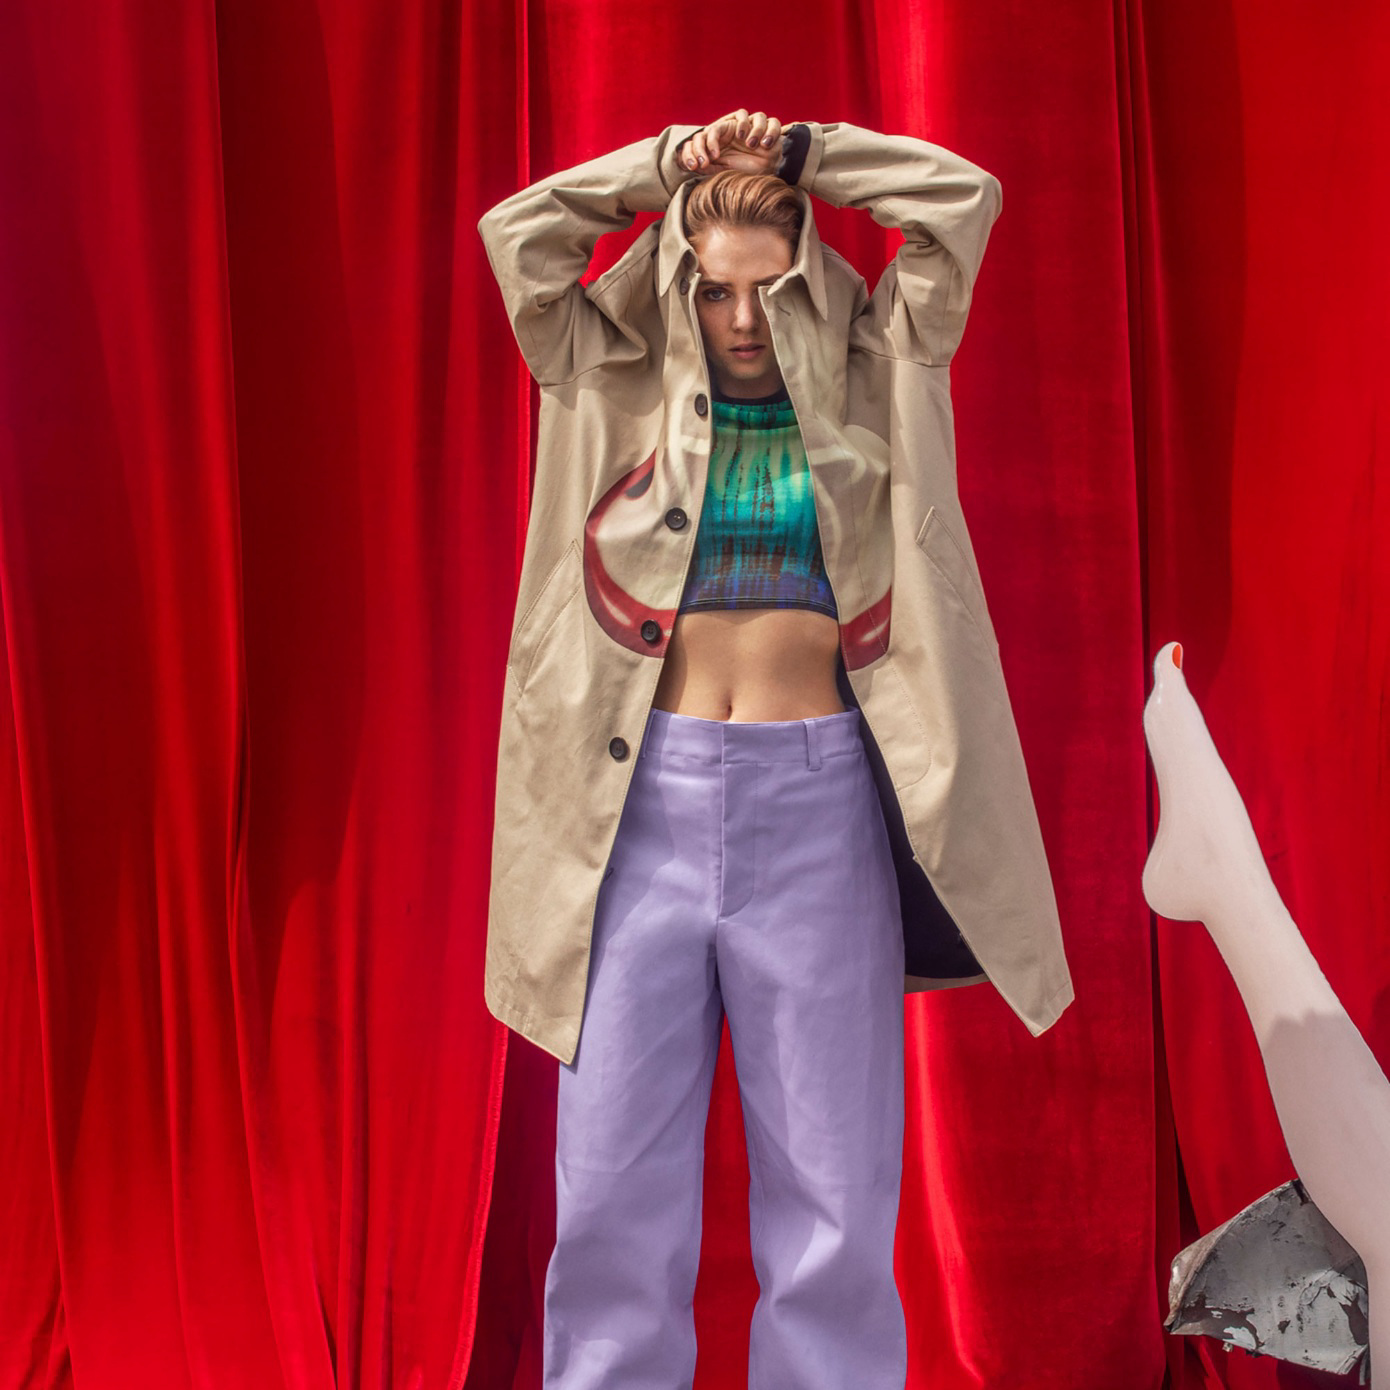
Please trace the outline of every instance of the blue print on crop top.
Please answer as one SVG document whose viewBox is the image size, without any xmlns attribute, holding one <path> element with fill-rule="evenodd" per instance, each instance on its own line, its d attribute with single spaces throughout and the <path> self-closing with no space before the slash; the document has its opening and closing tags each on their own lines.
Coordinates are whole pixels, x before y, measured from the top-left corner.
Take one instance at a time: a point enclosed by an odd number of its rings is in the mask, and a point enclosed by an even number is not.
<svg viewBox="0 0 1390 1390">
<path fill-rule="evenodd" d="M 802 608 L 839 616 L 824 566 L 810 472 L 794 409 L 784 392 L 779 397 L 748 402 L 716 399 L 713 403 L 713 442 L 704 500 L 691 567 L 678 611 L 748 608 Z"/>
</svg>

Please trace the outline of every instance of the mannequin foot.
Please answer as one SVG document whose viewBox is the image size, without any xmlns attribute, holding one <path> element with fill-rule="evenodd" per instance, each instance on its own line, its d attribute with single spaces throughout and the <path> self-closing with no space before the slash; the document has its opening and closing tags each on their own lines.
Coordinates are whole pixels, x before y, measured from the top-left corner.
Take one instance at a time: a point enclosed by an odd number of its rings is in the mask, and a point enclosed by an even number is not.
<svg viewBox="0 0 1390 1390">
<path fill-rule="evenodd" d="M 1217 750 L 1181 670 L 1181 646 L 1170 642 L 1154 657 L 1154 686 L 1144 708 L 1143 724 L 1159 788 L 1160 821 L 1142 876 L 1142 890 L 1151 908 L 1164 917 L 1176 920 L 1205 920 L 1227 908 L 1239 909 L 1252 889 L 1272 888 L 1265 862 L 1242 799 Z"/>
</svg>

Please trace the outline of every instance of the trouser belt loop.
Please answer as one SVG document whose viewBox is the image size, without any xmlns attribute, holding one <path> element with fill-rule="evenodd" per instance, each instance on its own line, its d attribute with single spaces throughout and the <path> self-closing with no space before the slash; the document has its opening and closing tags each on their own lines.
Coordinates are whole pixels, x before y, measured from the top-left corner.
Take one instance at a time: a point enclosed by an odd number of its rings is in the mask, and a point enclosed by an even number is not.
<svg viewBox="0 0 1390 1390">
<path fill-rule="evenodd" d="M 818 725 L 812 720 L 804 720 L 803 725 L 806 732 L 807 754 L 807 765 L 810 770 L 819 770 L 821 766 L 821 760 L 819 744 L 819 732 Z"/>
</svg>

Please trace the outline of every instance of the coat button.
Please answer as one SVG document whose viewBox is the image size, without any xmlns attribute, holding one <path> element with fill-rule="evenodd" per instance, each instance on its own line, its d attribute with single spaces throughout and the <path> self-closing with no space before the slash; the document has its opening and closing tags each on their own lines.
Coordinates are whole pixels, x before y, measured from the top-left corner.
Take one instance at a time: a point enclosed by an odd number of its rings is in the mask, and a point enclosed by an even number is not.
<svg viewBox="0 0 1390 1390">
<path fill-rule="evenodd" d="M 679 282 L 679 292 L 682 296 L 688 294 L 690 286 L 689 279 L 683 276 Z"/>
<path fill-rule="evenodd" d="M 608 747 L 610 754 L 616 761 L 623 761 L 628 757 L 629 747 L 626 741 L 620 737 L 615 737 L 610 740 Z"/>
<path fill-rule="evenodd" d="M 708 414 L 708 402 L 707 397 L 704 393 L 700 393 L 695 397 L 694 406 L 697 416 L 704 417 Z"/>
<path fill-rule="evenodd" d="M 686 526 L 688 518 L 684 510 L 678 507 L 672 507 L 665 515 L 665 522 L 671 530 L 680 530 Z"/>
<path fill-rule="evenodd" d="M 662 630 L 659 624 L 655 620 L 649 619 L 643 622 L 640 629 L 641 636 L 648 644 L 656 644 L 661 640 Z"/>
</svg>

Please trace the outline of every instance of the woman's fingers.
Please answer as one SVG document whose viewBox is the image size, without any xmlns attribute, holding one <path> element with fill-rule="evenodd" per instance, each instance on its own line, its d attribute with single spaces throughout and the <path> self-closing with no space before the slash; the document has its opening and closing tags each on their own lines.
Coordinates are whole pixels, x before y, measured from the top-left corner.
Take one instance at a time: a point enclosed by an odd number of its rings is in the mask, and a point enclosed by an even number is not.
<svg viewBox="0 0 1390 1390">
<path fill-rule="evenodd" d="M 715 127 L 708 127 L 692 136 L 687 146 L 687 157 L 691 168 L 696 169 L 705 167 L 718 156 L 718 147 L 714 132 Z"/>
<path fill-rule="evenodd" d="M 686 146 L 686 165 L 693 170 L 705 168 L 718 157 L 719 146 L 717 130 L 719 122 L 715 122 L 692 136 Z"/>
<path fill-rule="evenodd" d="M 683 157 L 686 167 L 692 170 L 705 169 L 718 163 L 726 152 L 735 147 L 760 155 L 777 145 L 783 136 L 781 122 L 761 111 L 750 112 L 744 107 L 713 122 L 687 140 Z"/>
<path fill-rule="evenodd" d="M 734 113 L 721 118 L 711 127 L 712 137 L 711 160 L 717 160 L 725 149 L 737 140 L 738 114 Z"/>
</svg>

